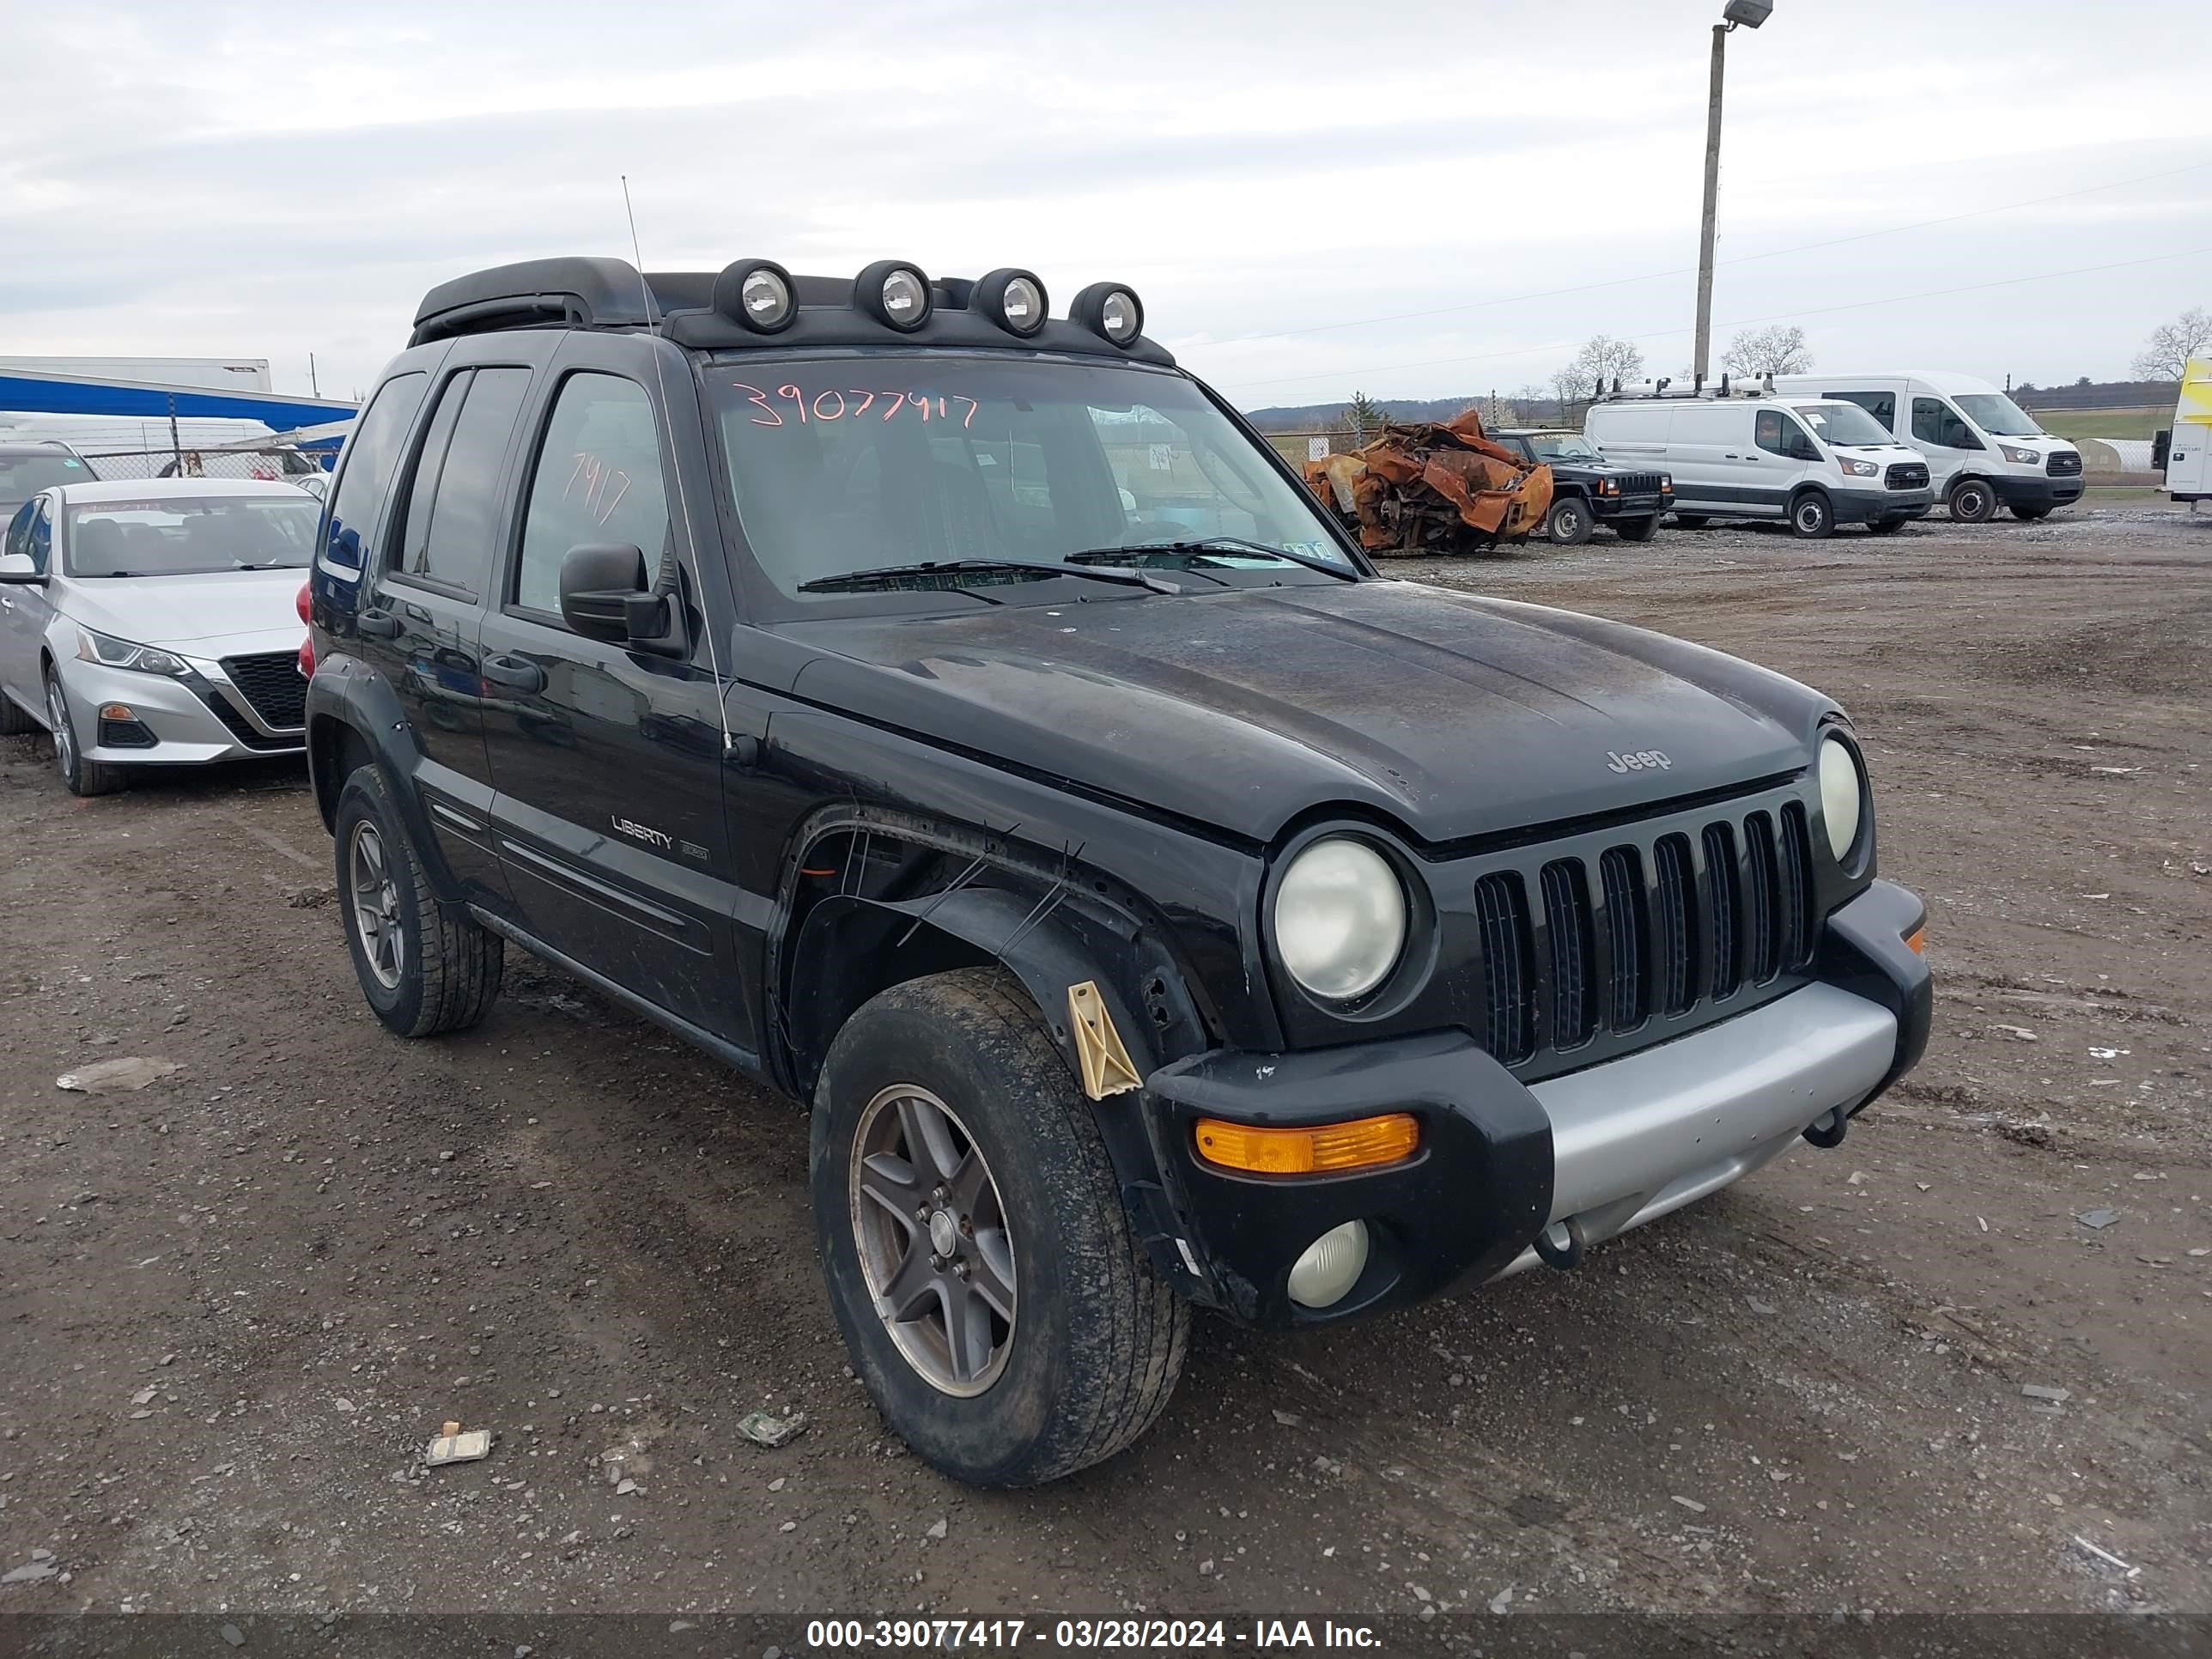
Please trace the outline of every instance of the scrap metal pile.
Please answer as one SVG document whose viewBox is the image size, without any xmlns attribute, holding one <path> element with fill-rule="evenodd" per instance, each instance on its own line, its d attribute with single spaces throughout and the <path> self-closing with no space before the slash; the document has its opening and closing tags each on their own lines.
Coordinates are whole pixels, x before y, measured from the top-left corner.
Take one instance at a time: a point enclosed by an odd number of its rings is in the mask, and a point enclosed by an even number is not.
<svg viewBox="0 0 2212 1659">
<path fill-rule="evenodd" d="M 1359 450 L 1305 463 L 1303 474 L 1310 489 L 1358 533 L 1364 549 L 1381 556 L 1467 554 L 1523 540 L 1543 523 L 1553 494 L 1548 466 L 1526 467 L 1512 453 L 1486 437 L 1477 412 L 1470 408 L 1447 423 L 1385 424 L 1379 437 Z"/>
</svg>

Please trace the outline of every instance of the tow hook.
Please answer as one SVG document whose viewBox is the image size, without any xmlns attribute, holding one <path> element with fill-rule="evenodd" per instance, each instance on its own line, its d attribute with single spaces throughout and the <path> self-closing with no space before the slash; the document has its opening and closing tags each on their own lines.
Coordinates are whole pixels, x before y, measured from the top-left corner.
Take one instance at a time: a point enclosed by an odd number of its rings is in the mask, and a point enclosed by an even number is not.
<svg viewBox="0 0 2212 1659">
<path fill-rule="evenodd" d="M 1560 1271 L 1571 1270 L 1580 1265 L 1585 1253 L 1587 1239 L 1578 1218 L 1571 1217 L 1563 1221 L 1551 1224 L 1539 1232 L 1533 1243 L 1533 1248 L 1545 1265 Z"/>
<path fill-rule="evenodd" d="M 1846 1135 L 1849 1119 L 1842 1107 L 1832 1109 L 1802 1132 L 1805 1141 L 1819 1148 L 1830 1149 L 1841 1145 Z"/>
</svg>

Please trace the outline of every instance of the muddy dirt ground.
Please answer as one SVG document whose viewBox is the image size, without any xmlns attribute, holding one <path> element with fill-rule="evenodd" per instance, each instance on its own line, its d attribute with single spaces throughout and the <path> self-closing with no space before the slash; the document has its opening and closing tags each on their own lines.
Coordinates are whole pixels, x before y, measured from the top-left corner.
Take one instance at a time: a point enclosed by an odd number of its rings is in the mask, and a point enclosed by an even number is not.
<svg viewBox="0 0 2212 1659">
<path fill-rule="evenodd" d="M 1927 895 L 1941 1000 L 1927 1062 L 1831 1153 L 1804 1148 L 1717 1198 L 1605 1247 L 1577 1273 L 1534 1273 L 1370 1326 L 1291 1337 L 1201 1324 L 1179 1395 L 1156 1433 L 1121 1460 L 1042 1492 L 985 1495 L 953 1487 L 901 1451 L 847 1371 L 813 1257 L 800 1114 L 552 973 L 511 956 L 507 994 L 478 1031 L 421 1045 L 388 1037 L 362 1004 L 339 941 L 330 848 L 296 769 L 229 769 L 82 802 L 62 791 L 41 738 L 0 741 L 0 1566 L 52 1566 L 0 1587 L 0 1609 L 477 1610 L 1224 1613 L 1474 1611 L 2212 1608 L 2212 520 L 2134 507 L 2075 510 L 2044 526 L 1917 526 L 1889 539 L 1708 531 L 1397 573 L 1626 617 L 1759 659 L 1832 691 L 1856 716 L 1875 774 L 1884 870 Z M 131 1055 L 182 1067 L 139 1092 L 64 1093 L 58 1074 Z M 416 1453 L 445 1418 L 497 1431 L 487 1461 L 424 1473 Z M 781 1451 L 746 1445 L 732 1425 L 760 1407 L 804 1409 L 812 1426 Z"/>
</svg>

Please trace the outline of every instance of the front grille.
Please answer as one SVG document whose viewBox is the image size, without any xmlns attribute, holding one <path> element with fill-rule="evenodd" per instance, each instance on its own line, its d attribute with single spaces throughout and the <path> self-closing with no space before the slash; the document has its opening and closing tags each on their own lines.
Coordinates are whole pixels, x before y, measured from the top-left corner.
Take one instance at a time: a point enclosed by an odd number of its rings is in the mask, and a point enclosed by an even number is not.
<svg viewBox="0 0 2212 1659">
<path fill-rule="evenodd" d="M 1930 475 L 1928 468 L 1923 463 L 1894 463 L 1887 468 L 1885 481 L 1887 489 L 1894 490 L 1916 489 L 1929 487 Z"/>
<path fill-rule="evenodd" d="M 2054 452 L 2046 461 L 2046 475 L 2057 477 L 2080 475 L 2082 471 L 2082 459 L 2078 452 Z"/>
<path fill-rule="evenodd" d="M 275 731 L 295 730 L 303 726 L 307 681 L 300 675 L 296 652 L 274 652 L 222 659 L 222 665 L 227 675 L 263 721 Z"/>
<path fill-rule="evenodd" d="M 1618 477 L 1619 493 L 1624 495 L 1651 495 L 1660 492 L 1664 476 L 1657 472 L 1622 474 Z"/>
<path fill-rule="evenodd" d="M 1656 836 L 1629 830 L 1578 840 L 1577 856 L 1531 856 L 1475 880 L 1473 896 L 1486 962 L 1486 1006 L 1479 1021 L 1487 1050 L 1506 1066 L 1546 1067 L 1548 1058 L 1590 1045 L 1599 1055 L 1628 1045 L 1612 1041 L 1654 1024 L 1721 1017 L 1779 994 L 1809 964 L 1818 942 L 1814 864 L 1808 812 L 1797 799 L 1769 797 L 1663 823 Z"/>
</svg>

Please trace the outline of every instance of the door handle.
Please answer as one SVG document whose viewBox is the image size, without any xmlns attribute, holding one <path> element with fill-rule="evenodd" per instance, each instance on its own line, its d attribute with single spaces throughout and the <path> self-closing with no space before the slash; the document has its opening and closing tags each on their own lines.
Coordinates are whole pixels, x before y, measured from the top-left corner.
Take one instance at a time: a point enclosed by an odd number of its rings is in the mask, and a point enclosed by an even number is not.
<svg viewBox="0 0 2212 1659">
<path fill-rule="evenodd" d="M 481 669 L 482 677 L 487 682 L 504 688 L 532 694 L 543 690 L 546 684 L 546 674 L 539 665 L 526 658 L 502 654 L 484 659 Z"/>
<path fill-rule="evenodd" d="M 369 609 L 360 612 L 356 618 L 357 632 L 364 638 L 387 640 L 398 638 L 402 626 L 399 617 L 381 610 Z"/>
</svg>

